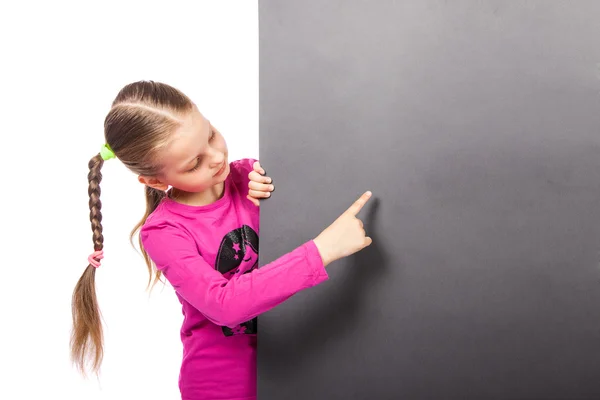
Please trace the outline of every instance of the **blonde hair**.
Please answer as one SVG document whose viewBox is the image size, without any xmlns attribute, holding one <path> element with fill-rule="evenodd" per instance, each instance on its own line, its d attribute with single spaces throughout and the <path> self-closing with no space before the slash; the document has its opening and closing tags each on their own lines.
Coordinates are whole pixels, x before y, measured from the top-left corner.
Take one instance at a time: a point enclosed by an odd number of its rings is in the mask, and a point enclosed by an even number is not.
<svg viewBox="0 0 600 400">
<path fill-rule="evenodd" d="M 160 169 L 156 152 L 166 144 L 170 136 L 181 124 L 181 117 L 193 110 L 193 103 L 185 94 L 173 87 L 163 83 L 148 81 L 139 81 L 127 85 L 121 89 L 113 102 L 104 123 L 105 140 L 120 161 L 136 175 L 155 176 Z M 72 297 L 72 309 L 73 327 L 71 335 L 71 359 L 84 375 L 88 366 L 97 374 L 103 359 L 103 334 L 99 308 L 95 288 L 96 267 L 88 265 L 75 287 Z M 101 169 L 104 162 L 99 153 L 89 160 L 88 186 L 90 217 L 92 231 L 94 250 L 103 250 L 102 218 L 100 195 Z M 165 192 L 145 186 L 146 210 L 142 219 L 133 229 L 130 236 L 131 241 L 150 215 L 166 195 Z M 161 279 L 161 274 L 147 254 L 139 239 L 139 245 L 148 268 L 149 275 L 148 288 L 153 286 Z"/>
</svg>

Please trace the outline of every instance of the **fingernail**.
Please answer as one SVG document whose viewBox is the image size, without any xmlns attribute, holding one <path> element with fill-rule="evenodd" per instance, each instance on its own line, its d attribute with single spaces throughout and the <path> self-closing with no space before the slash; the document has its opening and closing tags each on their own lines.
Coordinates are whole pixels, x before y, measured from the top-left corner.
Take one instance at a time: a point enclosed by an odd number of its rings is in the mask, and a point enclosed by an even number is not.
<svg viewBox="0 0 600 400">
<path fill-rule="evenodd" d="M 272 192 L 274 189 L 274 185 L 270 185 L 269 188 Z"/>
<path fill-rule="evenodd" d="M 271 195 L 271 193 L 270 192 L 266 192 L 265 196 L 266 194 L 266 197 L 270 197 Z"/>
</svg>

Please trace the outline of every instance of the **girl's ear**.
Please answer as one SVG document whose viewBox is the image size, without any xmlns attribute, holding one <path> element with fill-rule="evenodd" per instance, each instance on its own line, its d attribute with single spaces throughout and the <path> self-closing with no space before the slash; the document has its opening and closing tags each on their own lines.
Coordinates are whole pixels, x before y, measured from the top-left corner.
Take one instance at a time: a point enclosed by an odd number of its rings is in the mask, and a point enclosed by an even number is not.
<svg viewBox="0 0 600 400">
<path fill-rule="evenodd" d="M 161 191 L 165 191 L 167 190 L 169 186 L 165 183 L 159 180 L 158 178 L 154 177 L 148 177 L 140 175 L 139 177 L 138 175 L 138 181 L 143 184 L 145 185 Z"/>
</svg>

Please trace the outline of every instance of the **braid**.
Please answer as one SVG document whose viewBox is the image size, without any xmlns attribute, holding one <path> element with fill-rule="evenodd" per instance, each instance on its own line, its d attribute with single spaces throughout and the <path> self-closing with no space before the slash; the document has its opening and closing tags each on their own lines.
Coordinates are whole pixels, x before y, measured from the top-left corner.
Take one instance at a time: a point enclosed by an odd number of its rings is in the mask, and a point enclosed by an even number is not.
<svg viewBox="0 0 600 400">
<path fill-rule="evenodd" d="M 72 313 L 73 327 L 71 335 L 71 359 L 84 374 L 89 360 L 93 371 L 98 372 L 103 356 L 103 336 L 99 306 L 97 300 L 95 286 L 95 279 L 96 267 L 88 265 L 75 287 L 72 297 Z M 91 227 L 92 227 L 94 248 L 97 252 L 103 248 L 103 240 L 101 220 L 100 184 L 102 176 L 100 171 L 104 162 L 99 153 L 91 159 L 88 165 L 89 169 L 88 179 L 89 183 L 88 189 Z"/>
<path fill-rule="evenodd" d="M 99 155 L 90 160 L 88 166 L 89 167 L 88 180 L 89 184 L 88 189 L 89 200 L 90 218 L 93 237 L 94 250 L 98 251 L 103 249 L 103 243 L 102 226 L 101 222 L 102 220 L 100 194 L 101 194 L 100 183 L 102 179 L 101 169 L 103 165 L 104 161 Z"/>
</svg>

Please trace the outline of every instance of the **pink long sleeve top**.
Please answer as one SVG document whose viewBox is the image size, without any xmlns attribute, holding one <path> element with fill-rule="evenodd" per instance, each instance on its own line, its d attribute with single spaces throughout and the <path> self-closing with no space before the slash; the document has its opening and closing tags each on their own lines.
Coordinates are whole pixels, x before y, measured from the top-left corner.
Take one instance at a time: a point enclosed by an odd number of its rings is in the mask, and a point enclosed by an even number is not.
<svg viewBox="0 0 600 400">
<path fill-rule="evenodd" d="M 259 212 L 257 207 L 248 200 L 248 174 L 252 169 L 253 159 L 231 162 L 231 172 L 225 182 L 223 197 L 208 206 L 189 206 L 166 198 L 148 218 L 141 231 L 142 245 L 173 288 L 182 305 L 183 319 L 180 334 L 183 345 L 183 358 L 180 372 L 179 385 L 183 400 L 256 400 L 256 350 L 257 316 L 279 304 L 301 290 L 317 285 L 328 278 L 319 253 L 312 240 L 273 262 L 258 269 Z"/>
</svg>

